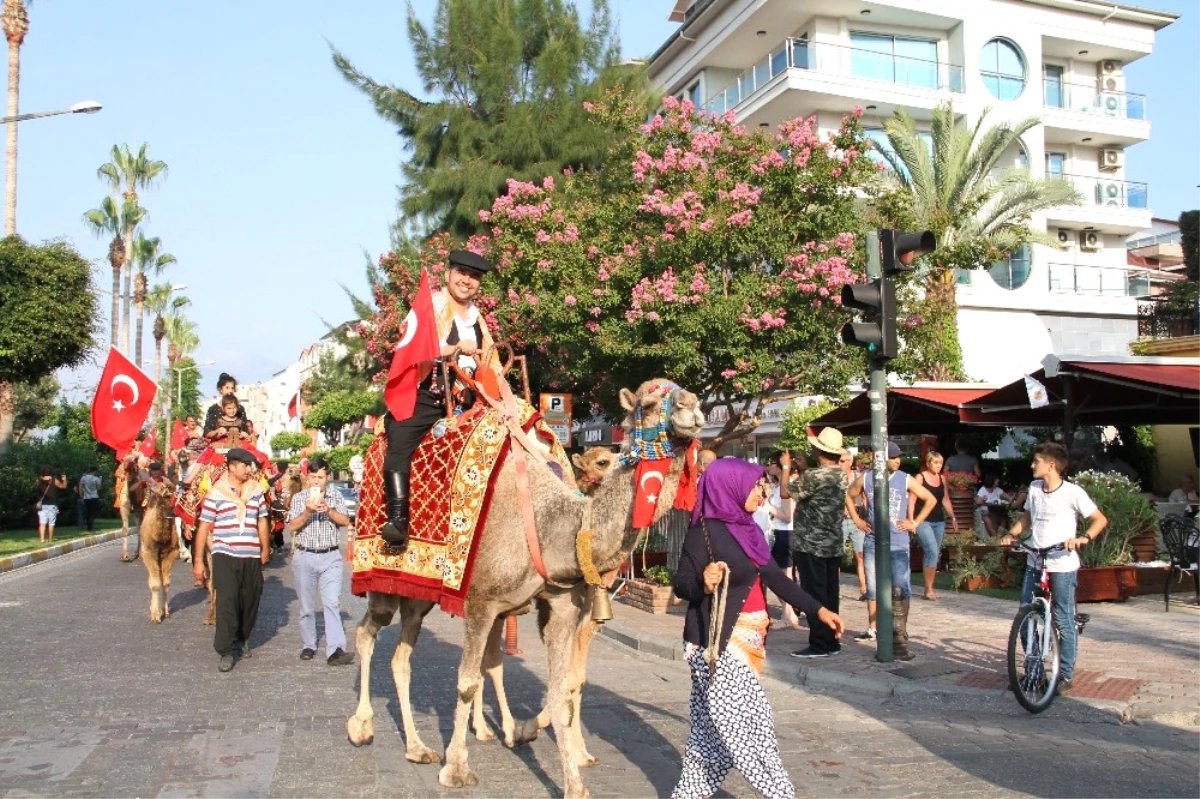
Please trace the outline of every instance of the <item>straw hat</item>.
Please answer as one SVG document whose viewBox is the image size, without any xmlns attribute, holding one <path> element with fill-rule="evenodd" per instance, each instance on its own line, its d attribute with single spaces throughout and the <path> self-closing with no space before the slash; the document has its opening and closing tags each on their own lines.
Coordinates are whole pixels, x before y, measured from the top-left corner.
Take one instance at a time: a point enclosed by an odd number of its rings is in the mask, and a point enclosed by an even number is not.
<svg viewBox="0 0 1200 799">
<path fill-rule="evenodd" d="M 833 455 L 841 455 L 845 453 L 843 435 L 836 429 L 829 427 L 822 429 L 816 437 L 808 436 L 808 441 L 811 446 L 823 452 Z"/>
</svg>

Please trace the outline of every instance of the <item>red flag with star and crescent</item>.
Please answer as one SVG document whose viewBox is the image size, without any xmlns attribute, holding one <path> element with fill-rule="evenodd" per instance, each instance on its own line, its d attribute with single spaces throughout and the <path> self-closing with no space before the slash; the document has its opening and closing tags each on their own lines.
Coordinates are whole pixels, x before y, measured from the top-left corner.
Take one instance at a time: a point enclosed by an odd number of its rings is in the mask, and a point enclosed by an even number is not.
<svg viewBox="0 0 1200 799">
<path fill-rule="evenodd" d="M 96 440 L 111 447 L 119 453 L 128 452 L 136 440 L 150 412 L 157 390 L 155 382 L 123 354 L 115 348 L 111 348 L 91 408 L 92 433 Z"/>
<path fill-rule="evenodd" d="M 434 360 L 440 356 L 440 345 L 428 273 L 422 268 L 420 282 L 407 318 L 402 339 L 396 347 L 389 371 L 384 396 L 389 411 L 397 421 L 405 421 L 413 416 L 420 377 L 419 364 Z"/>
</svg>

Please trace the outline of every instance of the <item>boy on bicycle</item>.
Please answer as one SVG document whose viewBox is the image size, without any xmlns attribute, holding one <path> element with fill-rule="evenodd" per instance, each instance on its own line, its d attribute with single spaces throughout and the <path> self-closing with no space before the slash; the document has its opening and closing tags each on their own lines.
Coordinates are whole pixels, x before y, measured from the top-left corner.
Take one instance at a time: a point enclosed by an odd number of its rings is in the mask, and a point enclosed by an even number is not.
<svg viewBox="0 0 1200 799">
<path fill-rule="evenodd" d="M 1033 481 L 1030 485 L 1022 516 L 998 543 L 1009 547 L 1024 530 L 1032 531 L 1028 546 L 1039 549 L 1065 544 L 1066 549 L 1045 554 L 1053 601 L 1053 617 L 1060 634 L 1061 677 L 1058 692 L 1065 694 L 1070 691 L 1077 648 L 1077 634 L 1075 622 L 1075 596 L 1080 560 L 1076 550 L 1094 540 L 1106 527 L 1107 519 L 1081 487 L 1065 481 L 1062 475 L 1068 463 L 1067 450 L 1060 443 L 1044 442 L 1035 447 L 1032 462 Z M 1022 606 L 1032 602 L 1036 569 L 1027 567 L 1021 597 Z M 1085 535 L 1077 536 L 1077 515 L 1089 522 Z M 1031 565 L 1035 554 L 1028 557 Z"/>
</svg>

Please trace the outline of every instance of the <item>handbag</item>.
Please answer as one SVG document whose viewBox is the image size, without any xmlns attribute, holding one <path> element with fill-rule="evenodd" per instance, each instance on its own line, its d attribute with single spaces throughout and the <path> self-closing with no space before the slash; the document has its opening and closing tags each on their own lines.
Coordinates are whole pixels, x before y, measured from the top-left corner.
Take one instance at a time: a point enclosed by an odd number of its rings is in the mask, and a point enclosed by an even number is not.
<svg viewBox="0 0 1200 799">
<path fill-rule="evenodd" d="M 54 480 L 53 476 L 51 476 L 38 500 L 35 504 L 35 509 L 40 509 L 44 503 L 44 501 Z"/>
</svg>

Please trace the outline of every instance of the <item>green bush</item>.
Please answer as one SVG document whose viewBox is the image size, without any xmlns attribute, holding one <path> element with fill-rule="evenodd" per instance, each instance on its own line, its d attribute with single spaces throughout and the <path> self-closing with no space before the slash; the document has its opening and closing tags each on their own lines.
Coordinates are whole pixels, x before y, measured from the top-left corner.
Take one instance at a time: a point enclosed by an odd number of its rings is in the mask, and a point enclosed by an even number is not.
<svg viewBox="0 0 1200 799">
<path fill-rule="evenodd" d="M 1128 564 L 1131 554 L 1130 539 L 1153 528 L 1157 525 L 1156 511 L 1148 498 L 1142 494 L 1138 485 L 1120 473 L 1086 471 L 1073 476 L 1072 481 L 1084 489 L 1108 520 L 1108 525 L 1095 541 L 1080 549 L 1083 565 L 1088 567 Z M 1083 535 L 1088 523 L 1081 519 L 1079 523 L 1079 534 Z"/>
<path fill-rule="evenodd" d="M 674 573 L 668 568 L 664 566 L 651 566 L 644 570 L 644 578 L 648 581 L 659 585 L 668 586 L 673 584 Z"/>
<path fill-rule="evenodd" d="M 35 484 L 37 473 L 23 466 L 11 465 L 0 466 L 0 528 L 7 529 L 32 526 L 36 524 L 35 501 Z"/>
<path fill-rule="evenodd" d="M 20 497 L 19 493 L 10 495 L 9 491 L 20 491 L 20 486 L 0 488 L 0 523 L 10 527 L 15 523 L 3 521 L 4 516 L 10 513 L 21 520 L 20 526 L 27 526 L 31 522 L 36 478 L 43 466 L 50 466 L 55 475 L 66 473 L 68 480 L 68 488 L 59 492 L 60 519 L 74 520 L 76 499 L 74 489 L 80 477 L 91 467 L 96 467 L 102 480 L 100 496 L 100 516 L 105 517 L 115 516 L 116 512 L 113 508 L 115 463 L 110 456 L 99 453 L 93 445 L 79 441 L 60 439 L 12 444 L 7 452 L 0 453 L 0 467 L 12 467 L 22 470 L 29 475 L 24 491 L 28 497 L 13 508 L 9 497 Z"/>
</svg>

